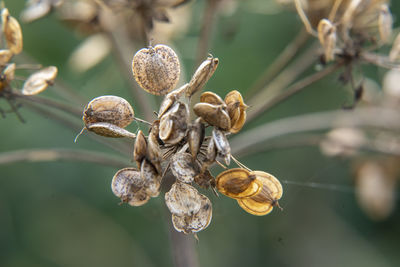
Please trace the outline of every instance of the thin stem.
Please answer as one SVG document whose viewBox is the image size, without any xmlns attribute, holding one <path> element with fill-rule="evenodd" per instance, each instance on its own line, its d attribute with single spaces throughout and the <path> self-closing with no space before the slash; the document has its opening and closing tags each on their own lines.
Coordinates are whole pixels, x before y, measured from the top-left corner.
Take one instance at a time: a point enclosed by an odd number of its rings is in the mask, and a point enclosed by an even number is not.
<svg viewBox="0 0 400 267">
<path fill-rule="evenodd" d="M 307 31 L 311 34 L 315 36 L 319 35 L 316 32 L 311 25 L 310 21 L 308 19 L 307 15 L 306 15 L 301 3 L 301 0 L 294 0 L 296 9 L 300 18 L 302 21 Z"/>
<path fill-rule="evenodd" d="M 332 73 L 338 69 L 343 65 L 339 63 L 339 64 L 332 65 L 299 81 L 288 88 L 287 90 L 280 94 L 273 96 L 270 100 L 253 107 L 249 110 L 249 114 L 247 118 L 248 120 L 252 120 L 258 116 L 262 113 L 270 109 L 283 102 L 292 96 L 306 88 L 310 85 Z"/>
<path fill-rule="evenodd" d="M 120 168 L 126 167 L 129 163 L 122 159 L 123 158 L 119 159 L 113 156 L 109 156 L 109 154 L 102 153 L 97 151 L 93 151 L 85 150 L 52 148 L 50 149 L 29 149 L 17 150 L 5 152 L 0 153 L 0 164 L 7 164 L 19 162 L 44 162 L 63 161 L 82 162 L 86 162 L 98 164 L 105 166 Z"/>
</svg>

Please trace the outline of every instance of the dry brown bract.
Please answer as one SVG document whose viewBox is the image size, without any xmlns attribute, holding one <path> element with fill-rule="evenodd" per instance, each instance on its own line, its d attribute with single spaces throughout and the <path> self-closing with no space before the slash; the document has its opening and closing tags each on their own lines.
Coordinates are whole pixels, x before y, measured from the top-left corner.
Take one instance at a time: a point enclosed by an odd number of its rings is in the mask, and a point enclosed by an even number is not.
<svg viewBox="0 0 400 267">
<path fill-rule="evenodd" d="M 7 44 L 9 50 L 14 54 L 18 54 L 22 52 L 23 46 L 23 40 L 21 28 L 17 20 L 9 14 L 9 12 L 7 8 L 3 8 L 1 13 L 2 19 L 2 28 Z"/>
<path fill-rule="evenodd" d="M 34 73 L 30 76 L 28 78 L 25 82 L 23 86 L 22 93 L 26 95 L 35 95 L 43 91 L 50 85 L 52 85 L 57 75 L 58 71 L 56 67 L 54 66 L 50 66 L 48 67 L 43 69 L 39 71 Z"/>
</svg>

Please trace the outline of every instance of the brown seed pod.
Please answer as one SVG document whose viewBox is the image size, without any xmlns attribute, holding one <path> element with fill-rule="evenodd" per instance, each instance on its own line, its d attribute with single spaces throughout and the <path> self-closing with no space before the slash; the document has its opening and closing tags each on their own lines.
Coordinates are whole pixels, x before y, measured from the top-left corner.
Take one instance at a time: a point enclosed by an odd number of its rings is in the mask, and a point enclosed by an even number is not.
<svg viewBox="0 0 400 267">
<path fill-rule="evenodd" d="M 209 162 L 213 163 L 215 160 L 217 155 L 217 151 L 214 140 L 212 137 L 209 141 L 207 148 L 206 157 L 207 162 Z"/>
<path fill-rule="evenodd" d="M 197 103 L 193 108 L 194 111 L 196 115 L 200 117 L 209 124 L 213 126 L 215 126 L 225 131 L 228 131 L 231 127 L 229 115 L 221 105 L 218 106 L 207 103 Z"/>
<path fill-rule="evenodd" d="M 104 122 L 97 122 L 99 123 L 94 123 L 86 125 L 86 129 L 93 132 L 97 134 L 105 137 L 120 138 L 125 137 L 132 138 L 132 139 L 136 138 L 136 135 L 128 131 L 113 124 Z"/>
<path fill-rule="evenodd" d="M 250 176 L 256 177 L 256 180 L 262 182 L 262 190 L 256 194 L 250 197 L 238 199 L 238 204 L 247 212 L 254 215 L 261 216 L 265 215 L 271 212 L 274 206 L 279 206 L 278 201 L 282 196 L 283 190 L 280 182 L 272 175 L 268 173 L 260 171 L 250 171 Z"/>
<path fill-rule="evenodd" d="M 218 191 L 227 196 L 236 199 L 241 198 L 245 198 L 250 197 L 260 192 L 262 188 L 262 182 L 258 181 L 255 176 L 251 176 L 248 170 L 240 168 L 233 168 L 235 169 L 230 169 L 223 172 L 219 174 L 216 178 L 216 184 Z"/>
<path fill-rule="evenodd" d="M 143 190 L 144 184 L 144 180 L 141 178 L 140 173 L 137 169 L 133 168 L 125 168 L 118 171 L 114 176 L 112 180 L 111 187 L 114 194 L 121 199 L 122 202 L 126 202 L 130 205 L 135 206 L 140 206 L 146 203 L 150 198 Z"/>
<path fill-rule="evenodd" d="M 146 157 L 156 169 L 157 173 L 160 175 L 163 173 L 161 165 L 162 157 L 162 152 L 159 146 L 158 140 L 159 130 L 159 122 L 158 120 L 154 122 L 149 135 L 148 140 L 147 153 Z"/>
<path fill-rule="evenodd" d="M 328 62 L 334 60 L 335 56 L 335 51 L 337 39 L 336 31 L 336 27 L 327 19 L 323 19 L 319 22 L 318 27 L 318 37 L 320 42 L 322 46 L 323 47 L 325 60 Z"/>
<path fill-rule="evenodd" d="M 140 129 L 139 131 L 136 138 L 134 148 L 133 157 L 137 164 L 138 168 L 140 168 L 142 160 L 145 158 L 147 151 L 147 142 L 145 137 L 142 131 Z"/>
<path fill-rule="evenodd" d="M 205 91 L 207 92 L 203 92 L 200 97 L 200 102 L 206 103 L 214 105 L 220 105 L 226 108 L 226 104 L 225 103 L 222 99 L 221 97 L 214 93 L 209 91 Z"/>
<path fill-rule="evenodd" d="M 154 47 L 144 48 L 138 51 L 134 56 L 132 64 L 133 75 L 140 86 L 149 93 L 156 95 L 164 95 L 171 91 L 176 85 L 179 79 L 180 73 L 180 66 L 179 59 L 173 49 L 165 45 L 157 45 Z"/>
<path fill-rule="evenodd" d="M 52 85 L 57 75 L 58 71 L 56 67 L 54 66 L 49 66 L 34 73 L 28 77 L 23 86 L 22 93 L 26 95 L 34 95 L 39 93 L 43 91 L 50 85 Z"/>
<path fill-rule="evenodd" d="M 187 105 L 178 101 L 168 112 L 163 115 L 160 121 L 159 132 L 159 136 L 162 141 L 167 144 L 176 144 L 180 142 L 186 135 L 187 128 L 189 117 L 189 111 Z"/>
<path fill-rule="evenodd" d="M 158 114 L 158 118 L 161 118 L 179 99 L 183 94 L 188 86 L 188 84 L 185 84 L 179 88 L 172 91 L 165 96 L 160 106 L 159 112 Z"/>
<path fill-rule="evenodd" d="M 203 87 L 211 77 L 215 71 L 217 67 L 219 62 L 218 58 L 214 58 L 210 55 L 206 60 L 202 62 L 202 63 L 195 72 L 191 79 L 189 83 L 189 86 L 186 91 L 186 96 L 188 97 L 192 96 L 192 95 Z"/>
<path fill-rule="evenodd" d="M 161 182 L 160 181 L 160 176 L 157 172 L 155 168 L 148 160 L 144 159 L 141 164 L 140 173 L 141 177 L 144 181 L 145 185 L 145 191 L 148 195 L 152 197 L 156 197 L 159 195 Z"/>
<path fill-rule="evenodd" d="M 231 120 L 231 127 L 229 131 L 232 133 L 236 133 L 240 131 L 244 124 L 246 120 L 246 110 L 248 107 L 244 102 L 243 98 L 239 91 L 235 90 L 234 90 L 230 92 L 225 96 L 225 102 L 227 106 L 227 110 L 230 118 Z"/>
<path fill-rule="evenodd" d="M 11 51 L 7 49 L 1 49 L 0 52 L 0 66 L 5 66 L 11 59 L 13 55 Z"/>
<path fill-rule="evenodd" d="M 23 47 L 23 40 L 21 28 L 17 20 L 9 14 L 9 12 L 7 8 L 3 8 L 1 13 L 2 19 L 2 28 L 7 44 L 8 49 L 14 54 L 18 54 L 22 51 Z"/>
<path fill-rule="evenodd" d="M 172 158 L 170 162 L 170 168 L 174 176 L 180 181 L 186 183 L 191 183 L 194 179 L 195 176 L 199 173 L 200 169 L 197 163 L 192 157 L 189 153 L 183 152 L 179 152 L 181 153 L 176 153 Z"/>
<path fill-rule="evenodd" d="M 201 195 L 194 187 L 184 183 L 178 181 L 173 184 L 171 188 L 165 195 L 165 202 L 171 213 L 175 214 L 179 216 L 185 216 L 183 215 L 191 216 L 197 213 L 200 209 L 202 204 L 202 200 Z"/>
<path fill-rule="evenodd" d="M 189 149 L 191 154 L 194 159 L 196 158 L 199 151 L 205 135 L 205 128 L 204 124 L 201 123 L 201 119 L 199 118 L 198 118 L 189 126 L 188 137 Z"/>
<path fill-rule="evenodd" d="M 172 221 L 175 229 L 180 232 L 184 232 L 186 234 L 198 232 L 207 228 L 211 221 L 212 217 L 212 205 L 210 200 L 205 196 L 201 194 L 201 207 L 199 211 L 195 214 L 191 216 L 184 215 L 182 216 L 176 214 L 172 214 Z"/>
<path fill-rule="evenodd" d="M 108 95 L 95 98 L 88 103 L 83 112 L 83 120 L 86 125 L 99 122 L 106 122 L 115 125 L 119 127 L 124 128 L 132 122 L 134 117 L 134 112 L 132 106 L 124 99 L 117 96 Z"/>
<path fill-rule="evenodd" d="M 217 152 L 218 156 L 222 157 L 227 165 L 231 164 L 230 163 L 231 151 L 230 145 L 226 137 L 226 134 L 222 131 L 218 129 L 214 128 L 212 132 L 212 135 Z"/>
<path fill-rule="evenodd" d="M 206 169 L 206 170 L 200 173 L 194 177 L 194 182 L 204 189 L 208 189 L 210 186 L 211 184 L 211 187 L 214 180 L 214 177 L 213 177 L 208 169 Z"/>
</svg>

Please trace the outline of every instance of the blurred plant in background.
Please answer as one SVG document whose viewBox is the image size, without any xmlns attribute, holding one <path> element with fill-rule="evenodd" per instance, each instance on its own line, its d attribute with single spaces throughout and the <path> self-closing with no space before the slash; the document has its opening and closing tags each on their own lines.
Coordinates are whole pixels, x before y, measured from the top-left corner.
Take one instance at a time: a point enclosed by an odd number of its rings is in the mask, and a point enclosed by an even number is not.
<svg viewBox="0 0 400 267">
<path fill-rule="evenodd" d="M 400 262 L 397 250 L 400 217 L 397 211 L 400 145 L 399 70 L 400 37 L 396 18 L 400 11 L 398 3 L 385 0 L 269 0 L 228 1 L 224 0 L 189 1 L 175 0 L 23 0 L 5 1 L 2 13 L 2 35 L 0 95 L 1 124 L 0 175 L 0 260 L 1 266 L 41 266 L 54 265 L 77 266 L 262 266 L 266 265 L 327 266 L 397 266 Z M 244 210 L 255 215 L 268 214 L 274 205 L 284 209 L 262 217 L 244 213 L 226 197 L 212 194 L 213 190 L 235 199 Z M 82 127 L 82 116 L 88 133 L 75 144 L 73 139 Z M 161 47 L 165 53 L 160 62 L 148 56 Z M 134 206 L 146 205 L 142 207 L 119 206 L 112 193 Z M 197 243 L 191 234 L 177 233 L 174 228 L 185 233 L 200 231 Z M 239 166 L 225 170 L 231 159 Z M 268 170 L 280 180 L 267 173 L 251 170 Z M 165 198 L 154 198 L 161 192 L 166 192 Z M 14 17 L 20 13 L 21 27 Z M 110 140 L 104 137 L 126 137 Z"/>
</svg>

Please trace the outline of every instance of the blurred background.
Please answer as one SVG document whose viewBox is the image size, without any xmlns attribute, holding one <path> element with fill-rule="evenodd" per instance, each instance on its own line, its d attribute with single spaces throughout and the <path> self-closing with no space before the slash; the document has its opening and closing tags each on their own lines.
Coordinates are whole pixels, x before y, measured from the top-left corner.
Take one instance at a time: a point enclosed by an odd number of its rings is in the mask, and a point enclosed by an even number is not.
<svg viewBox="0 0 400 267">
<path fill-rule="evenodd" d="M 235 201 L 222 195 L 217 197 L 210 191 L 205 193 L 213 202 L 213 218 L 208 228 L 198 234 L 199 241 L 194 244 L 200 266 L 400 266 L 400 220 L 398 187 L 394 189 L 394 207 L 386 217 L 377 219 L 361 209 L 355 193 L 355 165 L 359 159 L 343 157 L 326 157 L 317 146 L 278 146 L 256 153 L 249 151 L 239 160 L 250 168 L 270 172 L 283 182 L 284 193 L 280 203 L 284 211 L 276 209 L 269 215 L 260 217 L 251 215 L 242 210 Z M 118 205 L 119 199 L 114 196 L 110 187 L 112 177 L 119 168 L 84 162 L 58 161 L 54 162 L 19 162 L 0 165 L 0 266 L 175 266 L 171 245 L 170 215 L 163 200 L 163 194 L 141 207 Z M 208 51 L 220 60 L 219 67 L 205 88 L 222 96 L 234 89 L 239 90 L 246 98 L 246 92 L 283 49 L 304 28 L 294 10 L 283 8 L 271 0 L 225 1 L 216 19 Z M 57 81 L 79 94 L 83 103 L 97 96 L 111 94 L 127 98 L 135 109 L 136 116 L 141 117 L 141 109 L 136 109 L 138 99 L 133 99 L 130 93 L 131 83 L 122 72 L 111 52 L 98 64 L 84 72 L 71 61 L 71 55 L 88 36 L 59 20 L 55 13 L 31 23 L 21 23 L 24 39 L 24 54 L 15 58 L 17 62 L 40 62 L 43 66 L 54 65 L 60 70 Z M 77 143 L 73 141 L 80 129 L 60 124 L 23 106 L 19 111 L 27 123 L 21 123 L 13 113 L 0 120 L 0 154 L 17 150 L 57 148 L 66 149 L 85 149 L 112 155 L 126 162 L 127 166 L 133 166 L 129 158 L 88 137 L 88 133 L 83 134 Z M 258 117 L 243 128 L 242 132 L 271 121 L 301 114 L 338 109 L 352 101 L 352 91 L 339 82 L 338 73 L 313 84 L 303 92 Z M 188 81 L 196 66 L 197 43 L 206 2 L 197 0 L 184 5 L 185 11 L 177 17 L 185 25 L 168 42 L 179 54 L 183 70 L 181 82 Z M 386 71 L 373 66 L 364 66 L 364 73 L 379 85 Z M 17 19 L 25 6 L 24 0 L 5 0 L 5 5 Z M 394 28 L 399 26 L 400 2 L 392 1 L 391 8 L 395 21 Z M 60 99 L 57 89 L 50 88 L 41 96 Z M 143 125 L 133 123 L 129 129 L 134 132 Z M 313 72 L 319 67 L 314 63 L 304 74 Z M 0 98 L 0 107 L 8 110 L 8 103 Z M 140 45 L 130 51 L 129 61 Z M 214 168 L 212 174 L 217 175 L 220 169 Z M 331 186 L 315 186 L 323 183 Z M 152 98 L 156 103 L 161 98 Z"/>
</svg>

